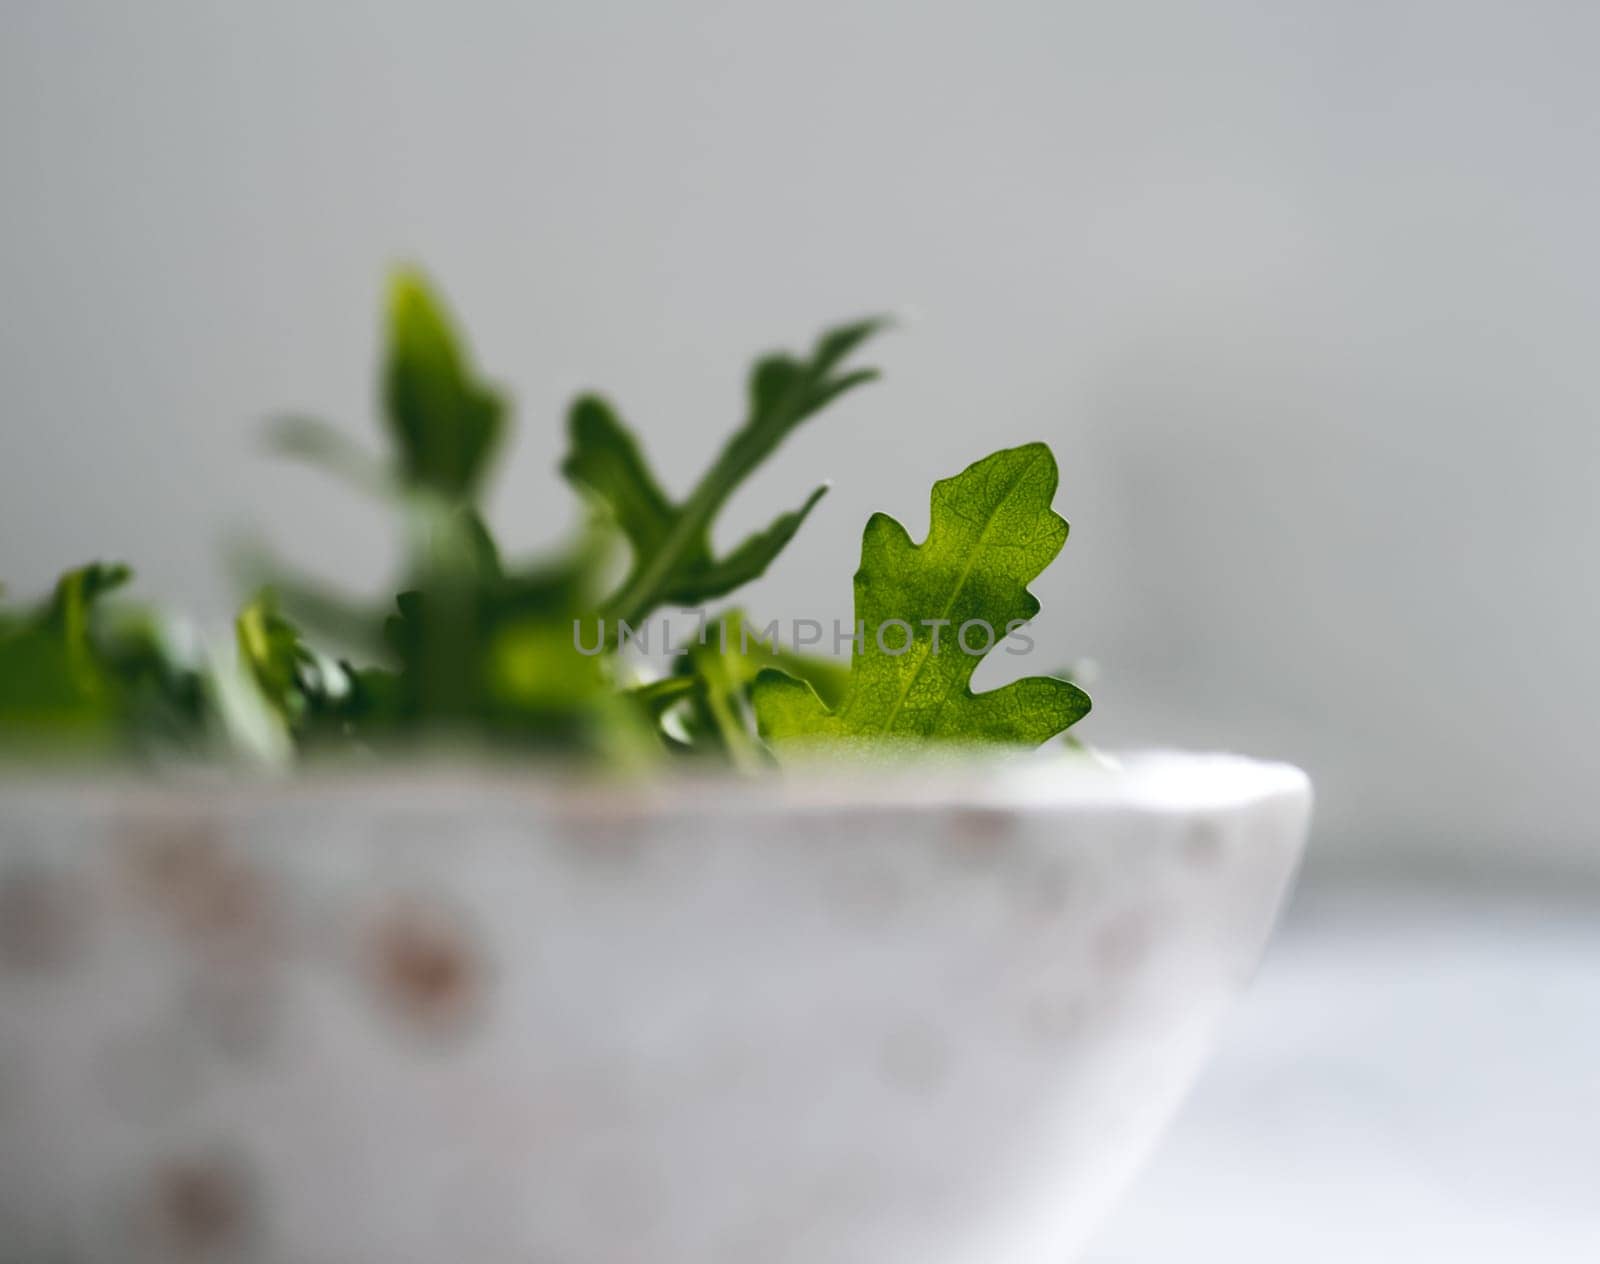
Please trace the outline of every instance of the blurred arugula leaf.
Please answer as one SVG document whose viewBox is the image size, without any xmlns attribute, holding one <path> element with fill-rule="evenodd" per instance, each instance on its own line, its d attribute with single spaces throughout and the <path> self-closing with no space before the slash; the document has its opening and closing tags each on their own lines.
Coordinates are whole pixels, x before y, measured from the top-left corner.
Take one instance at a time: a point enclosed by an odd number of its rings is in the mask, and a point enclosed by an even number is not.
<svg viewBox="0 0 1600 1264">
<path fill-rule="evenodd" d="M 64 573 L 58 581 L 50 598 L 33 611 L 0 613 L 0 734 L 13 740 L 43 737 L 54 742 L 103 744 L 132 734 L 185 742 L 194 739 L 206 709 L 200 672 L 180 659 L 156 618 L 131 611 L 107 613 L 103 598 L 127 583 L 132 574 L 126 565 L 95 562 Z"/>
<path fill-rule="evenodd" d="M 315 663 L 295 627 L 278 613 L 275 596 L 268 590 L 261 593 L 241 610 L 235 620 L 236 635 L 240 654 L 267 700 L 291 723 L 299 720 L 305 705 L 301 680 L 302 671 Z"/>
<path fill-rule="evenodd" d="M 803 681 L 831 703 L 841 699 L 849 684 L 849 667 L 833 660 L 786 650 L 779 645 L 775 630 L 764 630 L 751 625 L 740 610 L 731 610 L 705 624 L 700 634 L 675 661 L 673 675 L 653 684 L 647 697 L 666 699 L 668 705 L 683 704 L 678 722 L 691 747 L 722 755 L 741 768 L 752 769 L 770 762 L 756 737 L 749 700 L 750 688 L 763 669 L 774 668 Z"/>
<path fill-rule="evenodd" d="M 269 446 L 278 453 L 320 467 L 366 493 L 384 499 L 395 500 L 405 492 L 406 486 L 401 476 L 355 443 L 334 427 L 316 418 L 292 415 L 274 419 L 269 426 L 267 437 Z"/>
<path fill-rule="evenodd" d="M 266 588 L 240 610 L 235 620 L 235 635 L 239 660 L 267 707 L 277 716 L 287 736 L 306 742 L 352 735 L 361 720 L 371 721 L 369 702 L 370 678 L 364 683 L 352 668 L 318 653 L 307 644 L 298 628 L 279 611 L 277 593 Z"/>
<path fill-rule="evenodd" d="M 62 574 L 50 598 L 31 614 L 12 613 L 0 627 L 0 726 L 16 730 L 39 729 L 60 737 L 109 732 L 118 718 L 114 680 L 100 662 L 92 636 L 94 608 L 100 597 L 127 582 L 130 573 L 125 565 L 96 562 Z"/>
<path fill-rule="evenodd" d="M 383 381 L 386 416 L 408 479 L 451 498 L 467 497 L 477 490 L 503 430 L 505 403 L 499 392 L 474 376 L 447 312 L 419 272 L 410 269 L 398 271 L 391 282 L 388 303 L 388 349 Z"/>
<path fill-rule="evenodd" d="M 969 685 L 982 654 L 966 651 L 960 639 L 966 624 L 979 625 L 984 652 L 1038 612 L 1038 602 L 1025 586 L 1055 558 L 1067 538 L 1068 524 L 1049 507 L 1059 481 L 1054 458 L 1044 444 L 999 451 L 932 488 L 929 537 L 918 546 L 894 518 L 875 513 L 865 528 L 860 566 L 855 577 L 855 614 L 865 633 L 846 694 L 831 708 L 810 684 L 776 668 L 763 669 L 754 684 L 753 701 L 762 737 L 780 752 L 822 742 L 891 744 L 904 741 L 1034 746 L 1065 730 L 1090 710 L 1089 697 L 1075 685 L 1052 677 L 1028 677 L 979 695 Z"/>
<path fill-rule="evenodd" d="M 489 466 L 509 424 L 501 394 L 478 378 L 443 303 L 416 271 L 402 271 L 390 285 L 383 385 L 384 414 L 394 449 L 392 468 L 365 454 L 332 428 L 306 418 L 281 419 L 272 430 L 276 448 L 313 461 L 390 503 L 399 515 L 406 555 L 400 592 L 389 609 L 366 608 L 318 585 L 287 576 L 276 566 L 256 565 L 257 576 L 282 593 L 286 609 L 353 648 L 383 656 L 381 663 L 343 669 L 349 692 L 336 709 L 322 708 L 363 740 L 395 740 L 435 732 L 479 732 L 494 739 L 577 744 L 615 721 L 607 664 L 598 664 L 573 649 L 572 619 L 593 619 L 597 605 L 593 577 L 603 568 L 606 530 L 592 527 L 559 556 L 532 564 L 508 565 L 476 502 Z M 259 660 L 256 671 L 268 692 L 293 719 L 300 694 L 282 685 L 290 677 L 287 618 L 274 609 L 269 622 L 251 621 L 247 628 L 264 649 L 277 634 L 283 658 Z"/>
<path fill-rule="evenodd" d="M 452 504 L 475 499 L 506 429 L 507 404 L 498 388 L 478 377 L 444 302 L 417 269 L 400 269 L 391 276 L 387 299 L 382 384 L 383 418 L 395 451 L 392 466 L 372 456 L 337 429 L 316 418 L 292 414 L 273 421 L 268 437 L 275 450 L 319 466 L 370 493 L 389 498 L 420 493 L 432 494 Z"/>
</svg>

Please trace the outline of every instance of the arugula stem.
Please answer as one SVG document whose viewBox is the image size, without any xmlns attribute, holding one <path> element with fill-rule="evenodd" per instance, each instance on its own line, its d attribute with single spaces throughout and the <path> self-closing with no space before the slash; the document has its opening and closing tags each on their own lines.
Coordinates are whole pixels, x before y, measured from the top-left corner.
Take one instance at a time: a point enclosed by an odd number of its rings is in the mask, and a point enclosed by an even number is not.
<svg viewBox="0 0 1600 1264">
<path fill-rule="evenodd" d="M 660 604 L 661 595 L 682 560 L 727 499 L 772 448 L 763 449 L 758 440 L 768 428 L 756 416 L 731 439 L 715 463 L 698 482 L 663 541 L 646 565 L 628 579 L 601 611 L 614 627 L 621 621 L 634 627 Z M 796 423 L 790 416 L 796 412 L 809 383 L 803 375 L 788 390 L 775 414 L 773 448 Z"/>
</svg>

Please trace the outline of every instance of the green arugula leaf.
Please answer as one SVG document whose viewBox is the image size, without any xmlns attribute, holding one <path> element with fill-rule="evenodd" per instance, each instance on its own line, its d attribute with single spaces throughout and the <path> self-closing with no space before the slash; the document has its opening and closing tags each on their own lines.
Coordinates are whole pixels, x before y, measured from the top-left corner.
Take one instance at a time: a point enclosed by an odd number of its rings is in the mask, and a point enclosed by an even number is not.
<svg viewBox="0 0 1600 1264">
<path fill-rule="evenodd" d="M 280 455 L 296 459 L 321 468 L 355 488 L 380 499 L 393 500 L 405 494 L 406 486 L 394 469 L 356 444 L 336 428 L 314 417 L 289 415 L 275 418 L 269 423 L 266 436 L 268 448 Z"/>
<path fill-rule="evenodd" d="M 136 743 L 158 740 L 169 747 L 194 748 L 206 745 L 205 719 L 210 702 L 202 658 L 183 627 L 151 608 L 113 605 L 96 620 L 95 650 L 102 668 L 116 682 L 123 729 Z"/>
<path fill-rule="evenodd" d="M 475 377 L 444 307 L 419 273 L 402 269 L 391 280 L 388 311 L 388 347 L 384 378 L 384 401 L 388 421 L 399 447 L 403 470 L 409 481 L 450 498 L 466 498 L 476 491 L 504 429 L 505 402 L 498 391 Z M 302 426 L 302 441 L 313 441 Z"/>
<path fill-rule="evenodd" d="M 49 738 L 107 732 L 114 723 L 115 713 L 106 696 L 106 686 L 97 674 L 89 679 L 58 636 L 37 625 L 10 628 L 0 639 L 0 739 L 39 736 Z"/>
<path fill-rule="evenodd" d="M 561 469 L 570 482 L 594 496 L 609 510 L 633 549 L 633 566 L 617 592 L 604 604 L 602 616 L 636 626 L 661 604 L 692 605 L 719 597 L 760 576 L 795 533 L 827 488 L 819 487 L 797 508 L 782 515 L 723 557 L 715 557 L 710 534 L 714 518 L 732 494 L 796 427 L 846 392 L 877 377 L 875 369 L 840 371 L 844 361 L 885 323 L 872 318 L 832 330 L 821 336 L 808 359 L 777 353 L 759 360 L 749 377 L 747 418 L 685 501 L 673 504 L 653 477 L 636 442 L 609 404 L 593 394 L 578 399 L 569 415 L 570 449 Z"/>
<path fill-rule="evenodd" d="M 751 693 L 761 735 L 779 753 L 827 742 L 879 745 L 905 741 L 1035 746 L 1066 729 L 1089 711 L 1090 699 L 1077 685 L 1051 677 L 1029 677 L 979 695 L 970 691 L 971 676 L 987 649 L 1038 613 L 1038 602 L 1025 587 L 1060 553 L 1069 525 L 1049 508 L 1059 479 L 1049 447 L 1037 443 L 995 453 L 932 488 L 929 537 L 917 546 L 898 522 L 883 513 L 873 515 L 864 532 L 861 563 L 854 580 L 856 618 L 864 633 L 845 696 L 831 709 L 810 685 L 772 667 L 760 672 Z"/>
<path fill-rule="evenodd" d="M 545 745 L 592 737 L 604 728 L 607 741 L 617 715 L 636 723 L 634 709 L 615 705 L 611 657 L 579 653 L 574 622 L 592 629 L 596 604 L 593 580 L 607 553 L 611 537 L 592 529 L 581 534 L 566 551 L 543 563 L 506 569 L 474 516 L 455 520 L 462 537 L 445 552 L 457 560 L 422 572 L 420 586 L 401 592 L 383 626 L 383 640 L 396 670 L 383 693 L 384 707 L 376 714 L 406 728 L 477 728 L 503 738 Z M 384 689 L 377 676 L 363 682 Z"/>
<path fill-rule="evenodd" d="M 0 724 L 18 729 L 36 727 L 57 733 L 108 730 L 117 720 L 116 682 L 100 661 L 94 639 L 94 607 L 103 595 L 126 583 L 131 573 L 125 565 L 95 562 L 67 572 L 58 579 L 50 598 L 31 614 L 9 619 L 0 640 Z"/>
<path fill-rule="evenodd" d="M 95 562 L 65 573 L 59 579 L 44 615 L 43 626 L 58 637 L 84 690 L 93 694 L 100 686 L 100 674 L 94 660 L 94 650 L 90 639 L 92 608 L 102 596 L 126 584 L 133 573 L 125 564 Z"/>
<path fill-rule="evenodd" d="M 383 385 L 384 415 L 397 451 L 392 462 L 372 455 L 335 428 L 312 416 L 284 415 L 270 421 L 267 442 L 275 452 L 316 465 L 368 494 L 406 506 L 407 501 L 441 497 L 450 510 L 472 501 L 497 449 L 506 425 L 507 403 L 497 389 L 475 376 L 467 351 L 442 302 L 419 272 L 401 269 L 390 280 Z"/>
<path fill-rule="evenodd" d="M 769 639 L 736 609 L 707 622 L 700 635 L 675 661 L 675 675 L 655 684 L 645 696 L 685 702 L 679 726 L 695 749 L 723 755 L 738 767 L 751 770 L 771 762 L 754 735 L 749 699 L 750 686 L 765 668 L 775 668 L 811 686 L 822 699 L 834 703 L 844 696 L 851 676 L 847 665 L 823 657 L 798 653 L 779 647 L 775 630 Z M 687 694 L 672 695 L 669 684 L 685 680 L 691 686 Z"/>
<path fill-rule="evenodd" d="M 127 583 L 132 573 L 121 564 L 92 563 L 61 575 L 50 598 L 29 614 L 0 614 L 0 736 L 39 736 L 75 742 L 105 740 L 119 733 L 183 741 L 194 736 L 204 712 L 205 697 L 198 673 L 177 658 L 156 617 L 126 610 L 111 618 L 102 609 L 102 597 Z"/>
<path fill-rule="evenodd" d="M 238 612 L 235 622 L 235 632 L 240 656 L 263 695 L 292 730 L 301 720 L 308 706 L 304 675 L 317 664 L 315 658 L 303 642 L 297 629 L 279 613 L 276 598 L 271 590 L 264 590 Z"/>
</svg>

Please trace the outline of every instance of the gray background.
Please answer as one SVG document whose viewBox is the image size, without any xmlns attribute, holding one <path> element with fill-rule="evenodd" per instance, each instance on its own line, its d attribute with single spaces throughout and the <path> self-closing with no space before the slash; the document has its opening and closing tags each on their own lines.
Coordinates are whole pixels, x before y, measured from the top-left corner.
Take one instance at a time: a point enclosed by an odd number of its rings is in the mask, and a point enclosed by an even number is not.
<svg viewBox="0 0 1600 1264">
<path fill-rule="evenodd" d="M 318 478 L 260 455 L 260 420 L 277 409 L 315 410 L 370 440 L 374 314 L 386 265 L 423 260 L 464 315 L 482 363 L 517 392 L 521 433 L 494 495 L 494 520 L 512 548 L 531 548 L 573 520 L 572 499 L 553 477 L 563 401 L 594 384 L 618 398 L 672 486 L 682 490 L 735 419 L 745 359 L 841 316 L 887 307 L 916 314 L 880 351 L 889 379 L 816 422 L 731 506 L 728 537 L 831 477 L 835 490 L 749 604 L 765 617 L 845 614 L 860 524 L 881 507 L 922 531 L 929 483 L 998 446 L 1043 437 L 1058 451 L 1073 540 L 1041 582 L 1040 667 L 1088 655 L 1101 665 L 1093 738 L 1233 747 L 1303 762 L 1320 788 L 1319 862 L 1458 869 L 1593 864 L 1597 836 L 1600 414 L 1596 7 L 1555 3 L 856 3 L 282 4 L 4 2 L 0 9 L 0 273 L 6 317 L 0 348 L 0 574 L 21 593 L 90 555 L 124 556 L 140 568 L 143 592 L 221 616 L 231 599 L 221 542 L 252 523 L 317 572 L 377 591 L 393 547 L 383 515 Z"/>
</svg>

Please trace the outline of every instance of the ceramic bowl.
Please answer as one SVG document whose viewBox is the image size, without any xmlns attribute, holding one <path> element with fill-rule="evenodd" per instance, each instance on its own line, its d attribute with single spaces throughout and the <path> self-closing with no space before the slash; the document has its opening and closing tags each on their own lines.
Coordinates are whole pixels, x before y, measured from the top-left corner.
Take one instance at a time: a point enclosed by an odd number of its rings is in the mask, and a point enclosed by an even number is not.
<svg viewBox="0 0 1600 1264">
<path fill-rule="evenodd" d="M 255 1261 L 297 1264 L 1062 1264 L 1152 1144 L 1194 1075 L 1225 1005 L 1251 975 L 1294 870 L 1307 828 L 1310 789 L 1296 769 L 1229 757 L 1149 754 L 1109 769 L 1064 757 L 869 776 L 822 772 L 766 781 L 607 785 L 438 765 L 263 785 L 156 785 L 96 779 L 0 784 L 0 1257 L 34 1262 Z"/>
</svg>

